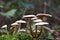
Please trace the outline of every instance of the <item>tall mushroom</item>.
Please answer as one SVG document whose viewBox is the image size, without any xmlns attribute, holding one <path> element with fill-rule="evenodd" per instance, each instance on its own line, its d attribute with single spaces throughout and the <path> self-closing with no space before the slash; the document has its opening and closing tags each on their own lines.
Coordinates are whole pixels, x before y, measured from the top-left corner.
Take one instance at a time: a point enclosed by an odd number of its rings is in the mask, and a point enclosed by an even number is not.
<svg viewBox="0 0 60 40">
<path fill-rule="evenodd" d="M 36 15 L 36 16 L 44 21 L 48 20 L 47 19 L 47 17 L 51 17 L 53 16 L 49 14 L 45 14 L 41 13 L 39 14 Z"/>
<path fill-rule="evenodd" d="M 38 23 L 42 22 L 42 20 L 40 19 L 35 19 L 37 20 L 33 20 L 33 22 Z M 34 33 L 36 34 L 38 29 L 37 30 L 37 25 L 35 28 L 36 32 Z M 35 36 L 36 36 L 37 35 L 35 35 Z"/>
<path fill-rule="evenodd" d="M 16 31 L 16 27 L 20 24 L 16 23 L 12 23 L 11 25 L 14 29 L 14 34 Z"/>
<path fill-rule="evenodd" d="M 41 35 L 44 29 L 43 29 L 44 25 L 48 25 L 49 23 L 45 22 L 36 23 L 35 25 L 36 25 L 36 27 L 41 26 L 41 30 L 40 30 L 40 33 L 37 35 L 37 31 L 36 31 L 36 34 L 35 34 L 36 35 L 35 38 L 37 39 Z M 37 29 L 36 30 L 37 30 Z"/>
<path fill-rule="evenodd" d="M 19 24 L 19 28 L 18 33 L 20 31 L 21 25 L 22 23 L 26 23 L 26 21 L 20 20 L 19 20 L 15 22 Z"/>
<path fill-rule="evenodd" d="M 25 15 L 22 17 L 27 19 L 27 27 L 30 31 L 30 32 L 32 35 L 33 37 L 33 34 L 31 24 L 31 18 L 37 17 L 34 15 Z M 30 28 L 29 29 L 29 27 L 30 27 Z"/>
</svg>

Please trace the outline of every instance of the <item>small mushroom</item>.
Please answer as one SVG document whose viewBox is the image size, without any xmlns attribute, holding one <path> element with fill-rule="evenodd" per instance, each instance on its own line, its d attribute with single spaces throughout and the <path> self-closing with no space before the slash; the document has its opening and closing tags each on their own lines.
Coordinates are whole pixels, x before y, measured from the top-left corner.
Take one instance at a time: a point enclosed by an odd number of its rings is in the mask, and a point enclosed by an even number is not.
<svg viewBox="0 0 60 40">
<path fill-rule="evenodd" d="M 0 28 L 7 28 L 7 25 L 4 25 Z"/>
<path fill-rule="evenodd" d="M 15 22 L 16 23 L 12 23 L 11 25 L 14 29 L 14 34 L 16 32 L 16 28 L 19 24 Z"/>
<path fill-rule="evenodd" d="M 26 21 L 20 20 L 19 20 L 15 22 L 19 24 L 19 29 L 20 31 L 21 26 L 22 23 L 26 23 Z M 19 32 L 19 31 L 18 31 L 18 32 Z"/>
<path fill-rule="evenodd" d="M 50 24 L 46 22 L 45 22 L 42 22 L 34 24 L 36 25 L 36 37 L 35 35 L 36 38 L 40 36 L 42 33 L 44 29 L 44 27 L 42 26 Z M 39 34 L 38 35 L 37 37 L 37 29 L 38 31 L 37 27 L 40 26 L 41 26 L 41 30 Z"/>
<path fill-rule="evenodd" d="M 49 14 L 45 14 L 41 13 L 39 14 L 36 15 L 36 16 L 44 21 L 48 20 L 47 19 L 47 17 L 51 17 L 53 16 Z"/>
<path fill-rule="evenodd" d="M 7 25 L 3 25 L 1 28 L 3 28 L 1 29 L 5 28 L 7 32 Z"/>
<path fill-rule="evenodd" d="M 32 31 L 31 22 L 31 18 L 37 17 L 34 15 L 25 15 L 22 17 L 27 19 L 27 28 L 29 29 L 30 29 L 30 33 L 33 35 Z M 29 28 L 29 27 L 30 27 L 30 28 Z"/>
<path fill-rule="evenodd" d="M 43 21 L 40 19 L 35 19 L 37 20 L 33 20 L 33 22 L 38 23 L 39 23 Z M 36 25 L 36 30 L 35 31 L 38 32 L 37 30 L 38 30 Z M 34 33 L 34 31 L 32 32 Z M 35 36 L 36 36 L 36 35 L 35 34 Z"/>
<path fill-rule="evenodd" d="M 5 28 L 8 35 L 7 25 L 4 25 L 0 28 L 4 29 Z"/>
</svg>

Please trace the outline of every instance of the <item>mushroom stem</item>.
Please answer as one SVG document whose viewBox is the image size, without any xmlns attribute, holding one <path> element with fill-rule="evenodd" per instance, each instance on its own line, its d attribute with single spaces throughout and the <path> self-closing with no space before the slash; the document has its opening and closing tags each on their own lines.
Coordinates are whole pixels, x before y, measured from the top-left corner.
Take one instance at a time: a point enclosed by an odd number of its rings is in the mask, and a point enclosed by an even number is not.
<svg viewBox="0 0 60 40">
<path fill-rule="evenodd" d="M 12 26 L 14 27 L 14 34 L 16 31 L 16 25 Z"/>
<path fill-rule="evenodd" d="M 19 23 L 19 26 L 18 33 L 21 28 L 21 23 Z"/>
<path fill-rule="evenodd" d="M 35 36 L 37 39 L 37 24 L 36 27 L 36 31 Z"/>
<path fill-rule="evenodd" d="M 41 26 L 41 30 L 37 37 L 41 36 L 41 35 L 44 30 L 43 26 Z"/>
<path fill-rule="evenodd" d="M 30 32 L 33 37 L 33 33 L 31 25 L 31 20 L 32 19 L 28 18 L 27 24 L 27 28 L 31 31 Z M 29 28 L 28 27 L 29 25 Z"/>
</svg>

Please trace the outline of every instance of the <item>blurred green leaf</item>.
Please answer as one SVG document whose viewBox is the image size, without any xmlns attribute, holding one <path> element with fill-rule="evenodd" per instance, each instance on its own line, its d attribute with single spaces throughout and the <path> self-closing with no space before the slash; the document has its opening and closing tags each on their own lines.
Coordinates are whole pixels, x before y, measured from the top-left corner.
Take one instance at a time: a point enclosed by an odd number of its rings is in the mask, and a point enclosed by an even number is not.
<svg viewBox="0 0 60 40">
<path fill-rule="evenodd" d="M 0 12 L 0 14 L 9 18 L 10 17 L 14 15 L 17 9 L 13 9 L 9 11 L 4 13 L 5 12 Z"/>
</svg>

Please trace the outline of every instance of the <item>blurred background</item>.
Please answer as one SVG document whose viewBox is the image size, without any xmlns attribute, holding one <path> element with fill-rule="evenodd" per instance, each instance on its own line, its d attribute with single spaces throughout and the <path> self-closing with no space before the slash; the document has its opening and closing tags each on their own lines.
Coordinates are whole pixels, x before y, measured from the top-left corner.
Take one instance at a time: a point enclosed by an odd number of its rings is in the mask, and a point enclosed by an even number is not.
<svg viewBox="0 0 60 40">
<path fill-rule="evenodd" d="M 0 29 L 2 25 L 8 24 L 8 28 L 9 27 L 11 23 L 15 22 L 16 20 L 20 20 L 24 13 L 25 14 L 31 14 L 44 13 L 45 11 L 46 14 L 50 14 L 54 17 L 50 18 L 48 18 L 48 22 L 50 23 L 52 28 L 56 29 L 60 29 L 59 25 L 60 27 L 60 0 L 0 0 Z M 56 28 L 56 26 L 57 26 L 57 27 Z"/>
</svg>

